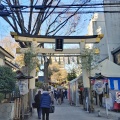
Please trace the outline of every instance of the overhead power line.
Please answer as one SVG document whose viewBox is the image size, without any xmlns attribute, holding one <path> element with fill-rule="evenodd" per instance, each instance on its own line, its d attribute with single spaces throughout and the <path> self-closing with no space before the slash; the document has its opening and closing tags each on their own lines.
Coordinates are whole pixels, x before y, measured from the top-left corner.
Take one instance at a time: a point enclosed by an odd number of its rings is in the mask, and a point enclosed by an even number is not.
<svg viewBox="0 0 120 120">
<path fill-rule="evenodd" d="M 99 11 L 95 10 L 97 11 L 80 11 L 75 14 L 83 14 L 94 13 L 98 12 L 99 13 L 120 13 L 120 11 L 102 11 L 104 10 Z M 55 11 L 57 12 L 52 12 L 52 14 L 60 14 L 58 13 L 67 14 L 73 14 L 75 12 L 73 11 L 65 12 Z M 49 13 L 51 12 L 38 11 L 33 11 L 33 13 Z M 24 13 L 29 13 L 31 11 L 22 11 Z M 19 11 L 12 11 L 13 12 L 21 12 Z M 11 11 L 8 11 L 10 14 Z"/>
<path fill-rule="evenodd" d="M 57 5 L 44 5 L 46 6 L 40 5 L 33 6 L 21 5 L 11 5 L 7 6 L 9 5 L 3 5 L 6 7 L 14 8 L 18 9 L 19 7 L 19 9 L 24 8 L 30 8 L 31 7 L 37 9 L 51 8 L 69 8 L 67 7 L 72 8 L 70 7 L 77 8 L 87 6 L 109 6 L 120 5 L 120 1 L 119 3 L 102 3 L 88 4 L 78 4 L 70 5 L 72 4 L 60 5 L 55 6 Z"/>
</svg>

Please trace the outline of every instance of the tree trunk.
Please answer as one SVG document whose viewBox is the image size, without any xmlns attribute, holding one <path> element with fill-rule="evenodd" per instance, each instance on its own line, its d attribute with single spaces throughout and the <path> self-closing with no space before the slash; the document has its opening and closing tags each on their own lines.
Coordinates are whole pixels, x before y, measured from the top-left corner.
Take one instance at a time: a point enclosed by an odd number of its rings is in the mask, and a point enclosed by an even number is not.
<svg viewBox="0 0 120 120">
<path fill-rule="evenodd" d="M 48 83 L 49 82 L 48 79 L 48 66 L 49 66 L 48 62 L 44 62 L 44 80 L 45 78 L 44 83 Z"/>
</svg>

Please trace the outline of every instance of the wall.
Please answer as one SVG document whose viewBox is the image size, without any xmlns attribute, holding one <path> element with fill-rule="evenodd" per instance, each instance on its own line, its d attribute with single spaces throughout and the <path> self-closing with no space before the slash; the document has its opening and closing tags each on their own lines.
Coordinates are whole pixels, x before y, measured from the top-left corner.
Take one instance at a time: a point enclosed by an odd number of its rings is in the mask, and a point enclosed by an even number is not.
<svg viewBox="0 0 120 120">
<path fill-rule="evenodd" d="M 105 16 L 105 23 L 108 39 L 108 45 L 109 51 L 113 51 L 115 49 L 120 46 L 120 13 L 107 13 L 103 16 Z M 110 10 L 115 11 L 120 11 L 120 7 L 104 7 L 104 10 L 107 11 L 112 11 Z M 104 0 L 104 3 L 116 3 L 120 2 L 120 0 Z M 112 62 L 113 60 L 113 58 L 111 54 L 110 53 L 109 58 Z M 117 6 L 116 4 L 115 6 Z"/>
<path fill-rule="evenodd" d="M 0 65 L 5 65 L 5 60 L 4 62 L 5 57 L 1 52 L 0 55 Z"/>
<path fill-rule="evenodd" d="M 89 35 L 93 35 L 104 34 L 104 36 L 98 44 L 94 44 L 95 49 L 96 48 L 99 48 L 100 52 L 100 58 L 99 59 L 100 61 L 104 59 L 108 56 L 108 50 L 109 52 L 107 42 L 107 37 L 105 25 L 104 13 L 98 13 L 100 14 L 96 13 L 95 13 L 92 18 L 88 27 L 88 33 Z"/>
</svg>

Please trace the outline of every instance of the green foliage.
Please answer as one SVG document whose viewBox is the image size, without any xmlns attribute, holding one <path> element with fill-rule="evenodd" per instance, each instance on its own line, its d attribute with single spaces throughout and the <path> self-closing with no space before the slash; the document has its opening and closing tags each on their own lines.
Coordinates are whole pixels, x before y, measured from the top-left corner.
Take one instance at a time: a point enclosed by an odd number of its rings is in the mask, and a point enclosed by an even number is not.
<svg viewBox="0 0 120 120">
<path fill-rule="evenodd" d="M 1 103 L 3 99 L 4 101 L 4 96 L 5 98 L 4 94 L 0 93 L 0 103 Z"/>
<path fill-rule="evenodd" d="M 35 86 L 38 88 L 43 88 L 43 83 L 39 81 L 35 83 Z"/>
<path fill-rule="evenodd" d="M 15 84 L 17 79 L 16 78 L 16 73 L 12 71 L 12 69 L 8 67 L 4 66 L 0 66 L 0 91 L 8 91 L 12 92 L 15 88 Z"/>
<path fill-rule="evenodd" d="M 38 63 L 38 60 L 36 56 L 30 48 L 29 51 L 24 54 L 24 62 L 25 64 L 28 68 L 28 74 L 30 74 L 33 69 L 37 67 Z"/>
<path fill-rule="evenodd" d="M 76 78 L 77 77 L 75 69 L 72 69 L 72 70 L 70 73 L 69 72 L 67 77 L 68 81 L 70 81 Z"/>
<path fill-rule="evenodd" d="M 81 59 L 81 64 L 83 69 L 88 69 L 86 70 L 91 71 L 91 68 L 92 70 L 95 66 L 96 67 L 98 59 L 99 59 L 99 54 L 96 54 L 94 51 L 94 49 L 91 49 L 87 48 L 83 50 L 85 51 L 82 52 Z"/>
</svg>

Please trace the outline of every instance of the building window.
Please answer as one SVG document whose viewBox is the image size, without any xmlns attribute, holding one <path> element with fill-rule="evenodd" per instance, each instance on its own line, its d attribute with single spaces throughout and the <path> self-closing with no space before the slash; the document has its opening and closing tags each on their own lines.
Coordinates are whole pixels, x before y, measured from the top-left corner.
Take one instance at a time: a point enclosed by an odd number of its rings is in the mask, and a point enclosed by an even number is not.
<svg viewBox="0 0 120 120">
<path fill-rule="evenodd" d="M 113 54 L 114 60 L 115 63 L 119 65 L 120 65 L 120 51 L 117 51 L 117 52 Z"/>
</svg>

